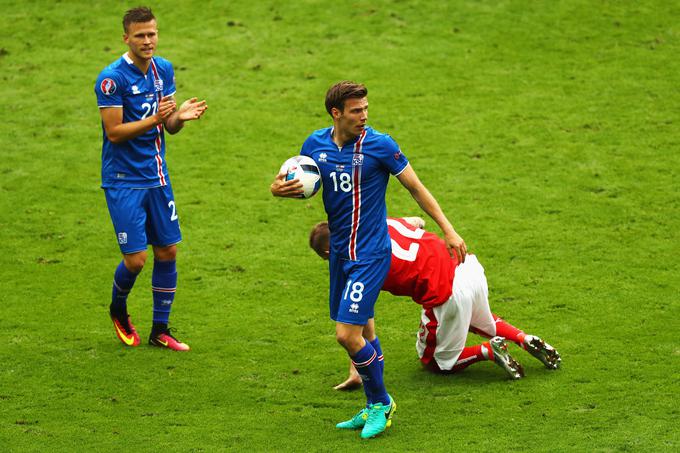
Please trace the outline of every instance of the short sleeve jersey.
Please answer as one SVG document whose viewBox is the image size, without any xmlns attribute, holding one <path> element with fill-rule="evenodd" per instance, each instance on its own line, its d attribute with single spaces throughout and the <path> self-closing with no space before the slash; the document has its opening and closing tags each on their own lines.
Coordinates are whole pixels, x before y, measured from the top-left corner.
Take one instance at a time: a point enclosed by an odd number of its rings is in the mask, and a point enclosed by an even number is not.
<svg viewBox="0 0 680 453">
<path fill-rule="evenodd" d="M 408 166 L 408 160 L 391 137 L 366 127 L 358 137 L 341 147 L 336 146 L 332 138 L 332 127 L 313 132 L 303 144 L 300 154 L 311 157 L 317 164 L 320 170 L 323 188 L 323 201 L 328 218 L 330 233 L 330 252 L 339 258 L 357 261 L 376 258 L 389 253 L 390 242 L 387 230 L 385 194 L 390 174 L 398 175 Z"/>
<path fill-rule="evenodd" d="M 123 109 L 123 123 L 138 121 L 156 113 L 160 99 L 164 96 L 172 95 L 176 92 L 173 67 L 170 62 L 160 57 L 153 57 L 147 73 L 143 74 L 126 54 L 107 67 L 99 74 L 94 88 L 99 108 L 118 107 Z M 166 185 L 168 181 L 168 172 L 165 160 L 165 143 L 163 129 L 160 125 L 130 140 L 120 143 L 109 142 L 102 123 L 103 136 L 102 157 L 102 188 L 146 188 Z"/>
<path fill-rule="evenodd" d="M 413 300 L 427 308 L 440 305 L 448 300 L 452 293 L 452 287 L 458 260 L 451 257 L 443 240 L 434 234 L 413 226 L 402 219 L 387 218 L 387 223 L 392 246 L 392 253 L 390 269 L 382 289 L 395 295 L 412 297 Z"/>
</svg>

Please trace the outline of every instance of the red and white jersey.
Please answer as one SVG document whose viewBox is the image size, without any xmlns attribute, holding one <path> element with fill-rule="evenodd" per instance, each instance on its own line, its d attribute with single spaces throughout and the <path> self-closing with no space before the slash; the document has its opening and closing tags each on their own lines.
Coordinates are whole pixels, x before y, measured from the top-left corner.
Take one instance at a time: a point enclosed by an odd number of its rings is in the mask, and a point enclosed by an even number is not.
<svg viewBox="0 0 680 453">
<path fill-rule="evenodd" d="M 404 296 L 409 296 L 416 302 L 427 308 L 439 305 L 447 301 L 451 295 L 455 269 L 458 264 L 458 259 L 451 257 L 443 240 L 434 234 L 413 226 L 402 219 L 388 218 L 387 220 L 392 249 L 391 265 L 382 289 L 395 295 Z"/>
</svg>

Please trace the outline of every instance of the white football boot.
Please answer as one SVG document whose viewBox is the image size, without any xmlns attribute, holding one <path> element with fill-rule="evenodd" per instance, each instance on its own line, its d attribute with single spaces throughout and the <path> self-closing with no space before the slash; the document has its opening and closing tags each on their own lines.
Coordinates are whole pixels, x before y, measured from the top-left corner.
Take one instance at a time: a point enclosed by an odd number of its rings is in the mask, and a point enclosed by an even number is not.
<svg viewBox="0 0 680 453">
<path fill-rule="evenodd" d="M 492 349 L 495 363 L 505 370 L 512 379 L 519 379 L 524 376 L 524 372 L 523 368 L 515 359 L 511 357 L 507 350 L 507 345 L 503 337 L 496 336 L 489 340 L 489 343 Z"/>
<path fill-rule="evenodd" d="M 526 335 L 523 340 L 524 347 L 529 353 L 544 364 L 547 369 L 557 369 L 561 362 L 560 354 L 550 345 L 537 336 L 530 335 Z"/>
</svg>

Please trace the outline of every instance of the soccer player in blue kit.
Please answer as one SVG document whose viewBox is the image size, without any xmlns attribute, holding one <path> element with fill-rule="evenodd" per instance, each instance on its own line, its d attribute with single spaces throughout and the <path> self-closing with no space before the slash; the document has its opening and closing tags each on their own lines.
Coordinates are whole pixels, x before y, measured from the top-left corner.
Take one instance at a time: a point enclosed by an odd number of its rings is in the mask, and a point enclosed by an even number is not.
<svg viewBox="0 0 680 453">
<path fill-rule="evenodd" d="M 128 10 L 123 19 L 124 40 L 129 50 L 99 74 L 95 88 L 103 128 L 102 167 L 102 186 L 123 259 L 115 270 L 110 315 L 118 338 L 127 346 L 140 345 L 140 338 L 128 315 L 126 299 L 147 259 L 147 245 L 152 244 L 154 259 L 152 282 L 153 304 L 153 325 L 149 340 L 150 345 L 177 351 L 188 351 L 190 346 L 178 340 L 169 332 L 168 323 L 177 283 L 176 261 L 177 245 L 181 240 L 178 217 L 165 159 L 165 130 L 173 135 L 182 129 L 184 122 L 200 118 L 207 108 L 206 102 L 192 98 L 184 102 L 178 110 L 174 99 L 175 89 L 174 71 L 170 62 L 154 55 L 158 40 L 157 24 L 152 11 L 144 6 Z"/>
<path fill-rule="evenodd" d="M 434 198 L 421 182 L 397 144 L 389 135 L 378 132 L 367 126 L 368 109 L 367 90 L 365 85 L 344 81 L 331 86 L 326 95 L 326 109 L 333 120 L 333 126 L 313 132 L 304 142 L 300 154 L 313 158 L 320 170 L 323 186 L 323 200 L 328 219 L 331 237 L 329 265 L 330 281 L 329 296 L 330 316 L 336 323 L 336 339 L 345 348 L 362 379 L 368 403 L 351 419 L 336 425 L 342 429 L 361 429 L 361 438 L 375 437 L 389 427 L 396 404 L 387 391 L 383 379 L 383 356 L 379 340 L 375 333 L 374 306 L 389 269 L 391 257 L 391 245 L 387 227 L 385 194 L 390 175 L 395 175 L 422 208 L 442 229 L 450 253 L 456 253 L 463 261 L 467 252 L 465 242 L 455 231 Z M 284 197 L 298 197 L 302 187 L 298 180 L 285 181 L 285 175 L 278 174 L 271 186 L 272 195 Z"/>
</svg>

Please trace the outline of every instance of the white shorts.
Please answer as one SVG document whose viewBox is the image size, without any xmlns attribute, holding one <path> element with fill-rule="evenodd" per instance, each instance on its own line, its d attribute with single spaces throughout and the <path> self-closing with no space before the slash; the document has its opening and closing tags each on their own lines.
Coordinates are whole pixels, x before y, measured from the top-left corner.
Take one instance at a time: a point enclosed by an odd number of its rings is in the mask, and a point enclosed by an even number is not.
<svg viewBox="0 0 680 453">
<path fill-rule="evenodd" d="M 496 333 L 495 323 L 488 302 L 488 287 L 483 267 L 474 255 L 467 255 L 465 262 L 457 266 L 451 296 L 446 302 L 438 306 L 422 310 L 420 327 L 417 337 L 416 348 L 423 364 L 428 365 L 433 359 L 441 370 L 451 370 L 465 346 L 469 327 L 472 326 L 494 337 Z"/>
</svg>

